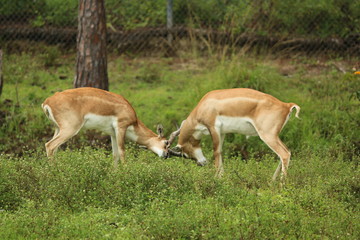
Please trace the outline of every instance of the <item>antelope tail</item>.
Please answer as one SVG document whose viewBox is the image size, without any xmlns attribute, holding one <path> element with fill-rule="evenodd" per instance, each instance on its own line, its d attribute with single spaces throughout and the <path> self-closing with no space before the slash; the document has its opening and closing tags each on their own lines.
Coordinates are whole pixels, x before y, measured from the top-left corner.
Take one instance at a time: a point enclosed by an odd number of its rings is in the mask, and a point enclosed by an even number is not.
<svg viewBox="0 0 360 240">
<path fill-rule="evenodd" d="M 299 114 L 301 109 L 300 108 L 297 104 L 293 103 L 291 103 L 290 114 L 292 112 L 295 107 L 296 111 L 295 117 L 300 119 Z"/>
</svg>

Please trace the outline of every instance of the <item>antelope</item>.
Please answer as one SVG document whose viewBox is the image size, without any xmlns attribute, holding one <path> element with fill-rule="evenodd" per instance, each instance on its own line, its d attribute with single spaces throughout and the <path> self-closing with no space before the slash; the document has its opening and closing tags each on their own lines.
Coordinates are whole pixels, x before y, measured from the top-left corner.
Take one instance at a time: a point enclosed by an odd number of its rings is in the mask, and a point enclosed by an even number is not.
<svg viewBox="0 0 360 240">
<path fill-rule="evenodd" d="M 45 100 L 42 104 L 42 108 L 46 115 L 55 125 L 55 132 L 53 138 L 45 144 L 47 156 L 52 159 L 59 146 L 77 134 L 82 128 L 87 129 L 96 129 L 108 134 L 111 138 L 114 166 L 117 167 L 119 159 L 125 164 L 125 139 L 129 139 L 149 149 L 161 157 L 168 157 L 167 145 L 167 141 L 163 136 L 163 129 L 161 125 L 158 125 L 158 135 L 149 129 L 138 119 L 135 111 L 129 102 L 123 97 L 117 94 L 96 88 L 86 87 L 82 88 L 70 89 L 56 93 Z"/>
<path fill-rule="evenodd" d="M 213 146 L 213 155 L 215 160 L 216 176 L 222 176 L 223 171 L 222 147 L 226 133 L 239 133 L 248 136 L 259 136 L 265 144 L 279 156 L 280 162 L 273 176 L 273 181 L 278 177 L 281 168 L 282 176 L 286 177 L 291 153 L 280 139 L 278 135 L 288 120 L 293 109 L 296 109 L 296 117 L 299 118 L 300 107 L 294 103 L 285 103 L 272 96 L 252 89 L 242 88 L 231 89 L 215 90 L 207 93 L 189 115 L 182 123 L 179 129 L 173 132 L 170 136 L 168 143 L 168 150 L 171 155 L 180 156 L 196 160 L 198 165 L 204 166 L 207 162 L 200 146 L 200 142 L 203 135 L 211 135 Z M 177 136 L 179 136 L 177 150 L 170 148 L 171 144 Z"/>
</svg>

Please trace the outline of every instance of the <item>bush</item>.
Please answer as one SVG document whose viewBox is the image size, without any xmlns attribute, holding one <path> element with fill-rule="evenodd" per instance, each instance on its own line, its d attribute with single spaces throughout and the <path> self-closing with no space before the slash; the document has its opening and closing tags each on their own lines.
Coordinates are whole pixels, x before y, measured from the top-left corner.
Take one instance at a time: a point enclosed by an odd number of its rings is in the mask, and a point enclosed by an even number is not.
<svg viewBox="0 0 360 240">
<path fill-rule="evenodd" d="M 284 37 L 288 36 L 324 37 L 345 37 L 360 31 L 359 27 L 360 5 L 359 1 L 334 1 L 322 0 L 315 3 L 311 0 L 299 1 L 286 0 L 282 1 L 242 1 L 232 0 L 228 1 L 206 0 L 196 1 L 189 0 L 185 1 L 174 1 L 173 5 L 174 19 L 174 24 L 202 28 L 207 28 L 223 30 L 234 33 L 252 33 L 269 36 L 275 35 Z M 78 2 L 74 0 L 44 0 L 32 2 L 26 1 L 8 1 L 0 0 L 0 14 L 12 20 L 15 16 L 31 23 L 35 28 L 47 25 L 66 27 L 76 27 L 77 11 Z M 160 0 L 150 0 L 139 3 L 131 1 L 122 1 L 106 0 L 105 4 L 108 25 L 113 29 L 128 30 L 139 28 L 166 26 L 166 1 Z"/>
</svg>

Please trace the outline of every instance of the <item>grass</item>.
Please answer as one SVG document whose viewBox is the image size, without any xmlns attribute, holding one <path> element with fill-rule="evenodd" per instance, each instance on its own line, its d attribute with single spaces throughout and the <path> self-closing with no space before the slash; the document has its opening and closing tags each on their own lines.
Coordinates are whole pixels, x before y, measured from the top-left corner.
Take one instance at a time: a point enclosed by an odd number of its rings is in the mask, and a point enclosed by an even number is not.
<svg viewBox="0 0 360 240">
<path fill-rule="evenodd" d="M 126 146 L 127 164 L 113 170 L 111 151 L 105 142 L 94 145 L 88 135 L 80 134 L 59 150 L 55 163 L 50 163 L 45 156 L 44 144 L 52 135 L 51 125 L 42 112 L 40 106 L 41 102 L 55 91 L 72 87 L 74 56 L 60 53 L 58 58 L 46 59 L 41 55 L 5 55 L 4 64 L 5 86 L 1 97 L 0 144 L 0 239 L 9 239 L 202 239 L 358 239 L 360 230 L 359 207 L 360 192 L 359 151 L 359 100 L 356 95 L 360 88 L 358 75 L 338 73 L 331 61 L 345 62 L 351 70 L 351 62 L 340 59 L 318 63 L 311 59 L 286 59 L 286 64 L 270 57 L 235 56 L 227 58 L 205 58 L 188 55 L 177 58 L 132 58 L 109 56 L 110 91 L 121 94 L 131 102 L 139 117 L 149 128 L 154 129 L 157 123 L 163 123 L 168 136 L 175 128 L 175 123 L 180 123 L 207 91 L 218 88 L 245 87 L 255 88 L 273 95 L 284 101 L 296 103 L 301 106 L 300 120 L 292 117 L 280 136 L 292 152 L 292 160 L 285 186 L 269 181 L 279 162 L 275 154 L 256 137 L 246 140 L 243 136 L 228 134 L 224 147 L 225 173 L 222 179 L 214 178 L 215 172 L 213 164 L 200 168 L 190 160 L 177 158 L 161 159 L 131 143 Z M 206 138 L 202 143 L 206 157 L 212 159 L 210 139 Z M 284 75 L 283 71 L 286 66 L 293 70 Z"/>
</svg>

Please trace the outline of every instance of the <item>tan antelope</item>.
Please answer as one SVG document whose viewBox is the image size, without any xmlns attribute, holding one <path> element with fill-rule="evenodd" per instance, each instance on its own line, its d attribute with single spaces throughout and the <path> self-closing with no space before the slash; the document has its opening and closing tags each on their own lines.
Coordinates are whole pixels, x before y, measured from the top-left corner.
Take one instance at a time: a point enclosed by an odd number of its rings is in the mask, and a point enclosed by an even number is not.
<svg viewBox="0 0 360 240">
<path fill-rule="evenodd" d="M 149 149 L 161 157 L 167 157 L 168 153 L 167 148 L 167 141 L 162 135 L 163 131 L 162 127 L 158 125 L 158 135 L 149 129 L 138 119 L 134 109 L 128 101 L 123 97 L 117 94 L 95 88 L 84 87 L 82 88 L 70 89 L 62 92 L 58 92 L 44 101 L 42 107 L 45 113 L 50 120 L 55 123 L 55 132 L 53 138 L 45 144 L 47 156 L 51 159 L 59 146 L 78 133 L 82 128 L 89 129 L 97 129 L 111 136 L 112 148 L 113 152 L 114 164 L 117 167 L 119 158 L 124 164 L 125 160 L 125 138 L 133 141 Z"/>
<path fill-rule="evenodd" d="M 285 103 L 270 95 L 255 90 L 243 88 L 215 90 L 208 93 L 203 97 L 195 108 L 186 119 L 182 123 L 179 129 L 170 135 L 168 148 L 177 136 L 179 136 L 177 147 L 182 151 L 177 151 L 169 148 L 169 153 L 176 156 L 181 156 L 196 160 L 198 165 L 204 166 L 207 161 L 202 152 L 200 145 L 200 141 L 203 135 L 211 135 L 213 146 L 213 153 L 215 160 L 215 165 L 217 172 L 217 176 L 221 176 L 223 173 L 222 147 L 226 133 L 240 133 L 249 136 L 259 136 L 280 158 L 280 163 L 273 176 L 273 181 L 278 176 L 281 168 L 283 176 L 286 176 L 290 158 L 290 152 L 285 145 L 279 138 L 279 133 L 287 122 L 292 111 L 295 107 L 297 118 L 300 111 L 300 107 L 294 103 Z"/>
</svg>

